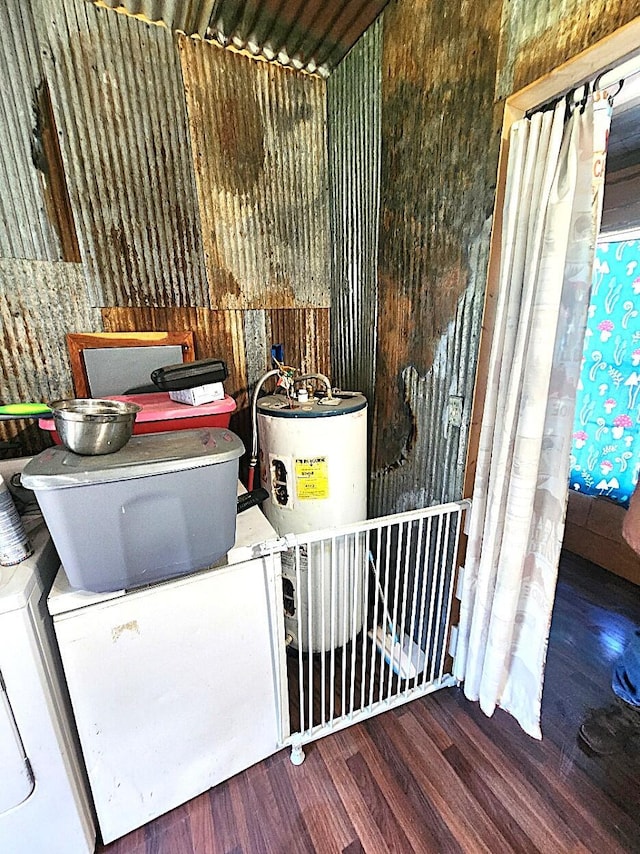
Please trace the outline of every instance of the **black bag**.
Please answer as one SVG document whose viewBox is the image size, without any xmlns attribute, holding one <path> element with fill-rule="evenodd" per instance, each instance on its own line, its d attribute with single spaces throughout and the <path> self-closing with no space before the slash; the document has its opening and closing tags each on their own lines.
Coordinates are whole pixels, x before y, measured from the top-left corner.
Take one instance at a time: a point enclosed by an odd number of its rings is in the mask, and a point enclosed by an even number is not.
<svg viewBox="0 0 640 854">
<path fill-rule="evenodd" d="M 218 382 L 223 382 L 228 376 L 226 364 L 222 360 L 211 358 L 165 366 L 154 370 L 151 374 L 151 379 L 157 388 L 163 391 L 177 391 Z"/>
</svg>

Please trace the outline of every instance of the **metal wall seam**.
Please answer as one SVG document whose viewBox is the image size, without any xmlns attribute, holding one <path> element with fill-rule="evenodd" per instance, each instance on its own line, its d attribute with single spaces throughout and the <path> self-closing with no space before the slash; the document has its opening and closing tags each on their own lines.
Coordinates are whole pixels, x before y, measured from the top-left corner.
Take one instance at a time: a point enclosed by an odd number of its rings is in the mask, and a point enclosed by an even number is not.
<svg viewBox="0 0 640 854">
<path fill-rule="evenodd" d="M 0 257 L 8 258 L 56 261 L 62 259 L 62 248 L 56 230 L 48 218 L 44 194 L 45 177 L 41 170 L 44 166 L 39 149 L 38 127 L 42 120 L 38 113 L 38 96 L 43 83 L 43 76 L 31 4 L 13 0 L 6 0 L 0 6 L 0 211 L 3 227 L 0 231 Z"/>
<path fill-rule="evenodd" d="M 382 22 L 380 18 L 367 32 L 328 80 L 327 91 L 329 126 L 330 209 L 332 242 L 331 269 L 332 295 L 332 371 L 335 381 L 344 388 L 361 391 L 372 402 L 375 385 L 377 330 L 377 266 L 380 199 L 381 94 L 380 90 L 381 68 Z"/>
<path fill-rule="evenodd" d="M 170 31 L 81 1 L 43 0 L 46 13 L 37 23 L 57 123 L 60 131 L 62 154 L 91 301 L 95 305 L 208 305 L 208 295 L 180 65 Z"/>
</svg>

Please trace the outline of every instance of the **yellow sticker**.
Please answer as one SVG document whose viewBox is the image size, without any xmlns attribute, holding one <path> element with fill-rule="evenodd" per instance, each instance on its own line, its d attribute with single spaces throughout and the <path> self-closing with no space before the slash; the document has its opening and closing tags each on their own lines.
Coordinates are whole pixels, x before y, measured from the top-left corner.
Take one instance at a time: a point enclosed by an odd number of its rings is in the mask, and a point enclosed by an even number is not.
<svg viewBox="0 0 640 854">
<path fill-rule="evenodd" d="M 296 492 L 298 500 L 315 499 L 327 499 L 329 495 L 328 465 L 326 457 L 316 457 L 312 458 L 295 458 Z"/>
</svg>

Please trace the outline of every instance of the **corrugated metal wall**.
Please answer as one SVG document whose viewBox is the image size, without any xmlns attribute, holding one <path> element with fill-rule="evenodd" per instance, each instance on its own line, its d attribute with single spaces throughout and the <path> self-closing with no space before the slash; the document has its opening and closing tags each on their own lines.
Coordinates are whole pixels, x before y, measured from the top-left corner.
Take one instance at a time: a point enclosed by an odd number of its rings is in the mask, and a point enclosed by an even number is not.
<svg viewBox="0 0 640 854">
<path fill-rule="evenodd" d="M 97 331 L 102 325 L 99 313 L 89 307 L 81 264 L 63 261 L 79 257 L 57 145 L 57 135 L 53 120 L 31 5 L 17 0 L 8 0 L 0 6 L 0 207 L 2 214 L 0 243 L 0 401 L 7 402 L 31 400 L 50 401 L 73 392 L 65 340 L 65 332 L 78 330 Z M 6 443 L 15 443 L 17 453 L 30 453 L 40 450 L 48 441 L 33 421 L 0 422 L 0 448 Z"/>
<path fill-rule="evenodd" d="M 329 373 L 329 260 L 325 84 L 319 79 L 258 63 L 210 44 L 188 42 L 180 52 L 170 31 L 82 1 L 44 0 L 35 5 L 13 2 L 2 10 L 1 59 L 11 80 L 0 117 L 2 139 L 0 184 L 5 205 L 6 232 L 0 256 L 53 257 L 49 267 L 10 270 L 3 260 L 0 299 L 3 322 L 1 399 L 49 399 L 73 393 L 63 334 L 69 331 L 194 329 L 197 357 L 217 356 L 226 359 L 231 374 L 225 386 L 239 404 L 234 424 L 248 442 L 248 399 L 257 378 L 270 367 L 271 344 L 282 344 L 288 362 Z M 51 143 L 35 166 L 30 147 L 43 133 L 33 108 L 36 92 L 47 110 L 49 136 L 61 140 L 61 154 Z M 0 425 L 0 438 L 12 438 L 18 430 L 29 453 L 47 441 L 35 427 L 25 432 L 21 423 Z M 258 139 L 264 146 L 252 198 L 248 144 Z M 203 113 L 187 114 L 182 58 L 192 107 L 196 89 L 203 97 Z M 202 222 L 207 226 L 208 263 L 216 251 L 223 263 L 205 265 Z M 226 110 L 220 110 L 210 99 L 227 86 Z M 57 228 L 67 206 L 67 234 L 56 242 Z M 203 160 L 197 147 L 213 140 L 219 143 Z M 229 289 L 230 274 L 238 275 L 239 287 Z M 58 206 L 49 205 L 42 186 Z M 216 244 L 212 228 L 225 239 Z M 73 243 L 75 220 L 79 243 Z M 82 264 L 64 263 L 75 256 Z M 30 308 L 39 305 L 42 319 Z"/>
<path fill-rule="evenodd" d="M 325 85 L 320 79 L 297 75 L 276 65 L 257 63 L 244 56 L 180 36 L 179 41 L 192 139 L 211 305 L 220 309 L 329 306 L 329 265 Z"/>
<path fill-rule="evenodd" d="M 491 222 L 487 219 L 469 249 L 468 258 L 470 276 L 464 291 L 457 302 L 453 316 L 437 345 L 430 368 L 422 376 L 413 365 L 407 366 L 402 373 L 405 401 L 412 417 L 412 430 L 407 444 L 406 455 L 399 464 L 375 472 L 372 479 L 370 502 L 376 514 L 399 512 L 448 500 L 450 496 L 462 497 L 465 463 L 475 379 L 475 371 L 481 327 Z M 460 418 L 454 411 L 460 406 Z"/>
<path fill-rule="evenodd" d="M 485 279 L 502 107 L 494 92 L 502 97 L 542 76 L 640 13 L 639 2 L 622 2 L 614 8 L 602 2 L 555 0 L 549 3 L 494 2 L 448 8 L 446 14 L 425 0 L 394 3 L 385 9 L 382 72 L 382 159 L 379 276 L 378 340 L 375 403 L 373 480 L 370 504 L 373 513 L 383 513 L 461 497 Z M 457 410 L 462 406 L 462 417 L 458 427 Z"/>
<path fill-rule="evenodd" d="M 63 258 L 61 241 L 55 227 L 49 216 L 49 199 L 42 147 L 41 130 L 43 119 L 40 108 L 40 100 L 44 80 L 34 22 L 29 5 L 17 0 L 6 0 L 0 7 L 0 211 L 3 226 L 0 230 L 0 257 L 21 259 L 58 260 Z"/>
<path fill-rule="evenodd" d="M 619 0 L 613 3 L 602 0 L 548 0 L 544 3 L 528 3 L 520 1 L 504 3 L 499 65 L 496 90 L 499 98 L 503 98 L 531 83 L 596 42 L 614 32 L 640 14 L 640 2 L 636 0 Z"/>
<path fill-rule="evenodd" d="M 93 306 L 139 305 L 176 306 L 209 304 L 180 64 L 170 32 L 79 0 L 41 0 L 44 14 L 37 25 L 51 93 L 80 248 Z"/>
<path fill-rule="evenodd" d="M 443 10 L 425 0 L 398 0 L 385 11 L 380 59 L 380 25 L 370 31 L 324 88 L 321 80 L 223 54 L 216 46 L 177 42 L 169 31 L 79 0 L 38 1 L 39 61 L 29 5 L 11 0 L 1 10 L 0 54 L 6 76 L 0 113 L 0 182 L 6 230 L 1 242 L 1 397 L 48 399 L 71 388 L 62 336 L 68 331 L 194 328 L 198 356 L 226 357 L 231 371 L 229 386 L 241 406 L 236 422 L 247 441 L 247 399 L 259 375 L 268 368 L 271 344 L 284 343 L 286 361 L 330 374 L 331 355 L 339 383 L 375 388 L 372 512 L 381 513 L 460 496 L 496 170 L 501 104 L 493 101 L 498 78 L 501 94 L 540 75 L 640 11 L 640 3 L 623 2 L 607 17 L 602 3 L 553 1 L 545 7 L 493 1 Z M 75 224 L 83 265 L 73 264 Z M 175 14 L 190 14 L 201 5 L 175 4 Z M 330 176 L 326 150 L 326 121 L 330 131 Z M 61 133 L 62 159 L 56 161 L 57 130 Z M 55 108 L 50 111 L 43 69 Z M 74 219 L 65 208 L 67 189 Z M 564 33 L 559 47 L 551 36 Z"/>
<path fill-rule="evenodd" d="M 172 0 L 90 0 L 154 21 L 162 21 L 171 29 L 214 41 L 224 47 L 229 46 L 280 64 L 327 77 L 371 23 L 375 20 L 388 0 L 298 0 L 294 3 L 285 3 L 280 0 L 189 0 L 183 3 Z"/>
<path fill-rule="evenodd" d="M 364 392 L 371 405 L 374 393 L 377 320 L 377 276 L 378 230 L 380 203 L 381 85 L 382 23 L 380 19 L 371 27 L 327 82 L 331 214 L 332 312 L 332 361 L 334 381 L 342 388 Z"/>
<path fill-rule="evenodd" d="M 377 370 L 376 375 L 372 509 L 377 514 L 460 498 L 477 351 L 477 339 L 485 288 L 487 225 L 492 209 L 498 147 L 493 98 L 501 8 L 499 0 L 475 6 L 461 5 L 445 14 L 427 0 L 389 6 L 385 12 L 382 69 L 382 153 Z"/>
<path fill-rule="evenodd" d="M 90 331 L 102 329 L 98 311 L 89 307 L 86 298 L 86 285 L 81 265 L 72 263 L 5 259 L 0 259 L 0 401 L 9 402 L 34 400 L 48 402 L 74 395 L 65 338 L 66 331 Z M 0 422 L 0 441 L 10 441 L 19 435 L 21 453 L 33 453 L 43 448 L 43 437 L 35 423 L 21 422 Z"/>
</svg>

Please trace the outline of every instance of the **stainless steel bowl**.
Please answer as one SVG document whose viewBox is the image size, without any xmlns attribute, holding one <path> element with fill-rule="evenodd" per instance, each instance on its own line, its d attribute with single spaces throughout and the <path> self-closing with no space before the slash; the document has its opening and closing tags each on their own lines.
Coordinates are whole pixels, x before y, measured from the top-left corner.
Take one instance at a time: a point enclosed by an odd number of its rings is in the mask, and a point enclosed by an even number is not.
<svg viewBox="0 0 640 854">
<path fill-rule="evenodd" d="M 137 413 L 142 409 L 139 405 L 125 402 L 101 399 L 71 399 L 57 401 L 50 404 L 57 432 L 63 445 L 73 452 L 82 455 L 100 455 L 116 452 L 128 442 L 132 434 L 133 426 Z"/>
</svg>

